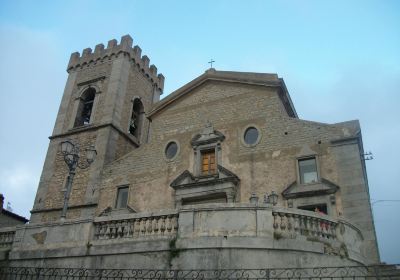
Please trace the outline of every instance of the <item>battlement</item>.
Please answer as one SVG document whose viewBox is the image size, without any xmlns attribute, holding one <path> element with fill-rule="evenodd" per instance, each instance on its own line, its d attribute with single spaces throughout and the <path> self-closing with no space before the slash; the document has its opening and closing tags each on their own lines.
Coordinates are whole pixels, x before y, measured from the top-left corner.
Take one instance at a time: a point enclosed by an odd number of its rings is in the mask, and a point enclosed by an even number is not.
<svg viewBox="0 0 400 280">
<path fill-rule="evenodd" d="M 91 48 L 87 48 L 82 51 L 82 55 L 78 52 L 72 53 L 68 64 L 67 70 L 68 72 L 75 69 L 80 68 L 101 62 L 108 59 L 110 60 L 121 55 L 128 55 L 130 59 L 138 68 L 162 93 L 163 91 L 165 77 L 161 74 L 157 74 L 157 67 L 154 65 L 150 65 L 150 61 L 149 57 L 145 55 L 141 56 L 142 49 L 137 45 L 132 48 L 133 40 L 129 34 L 121 37 L 120 45 L 115 38 L 109 41 L 106 48 L 101 44 L 96 45 L 93 53 Z"/>
</svg>

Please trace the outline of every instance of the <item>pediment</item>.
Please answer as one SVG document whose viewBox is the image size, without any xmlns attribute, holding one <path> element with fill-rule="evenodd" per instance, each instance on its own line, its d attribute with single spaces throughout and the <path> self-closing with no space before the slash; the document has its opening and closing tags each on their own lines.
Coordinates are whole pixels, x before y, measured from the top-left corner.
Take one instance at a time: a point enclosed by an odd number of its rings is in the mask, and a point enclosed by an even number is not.
<svg viewBox="0 0 400 280">
<path fill-rule="evenodd" d="M 282 196 L 287 199 L 292 198 L 305 197 L 321 195 L 337 193 L 336 192 L 339 188 L 339 186 L 326 179 L 322 178 L 320 182 L 316 183 L 308 184 L 298 184 L 296 181 L 291 184 L 282 192 Z"/>
<path fill-rule="evenodd" d="M 243 72 L 223 71 L 218 71 L 212 68 L 185 85 L 173 92 L 168 96 L 156 104 L 146 116 L 151 117 L 160 112 L 172 104 L 177 100 L 191 93 L 195 89 L 208 81 L 222 81 L 226 83 L 235 83 L 246 84 L 269 87 L 275 87 L 279 89 L 279 97 L 288 115 L 294 118 L 298 118 L 297 114 L 283 79 L 278 77 L 277 74 Z"/>
<path fill-rule="evenodd" d="M 170 185 L 175 191 L 175 200 L 177 208 L 178 207 L 183 205 L 194 204 L 213 203 L 234 202 L 235 200 L 240 179 L 232 172 L 218 164 L 218 173 L 210 176 L 195 176 L 187 170 L 178 176 Z"/>
<path fill-rule="evenodd" d="M 194 176 L 190 171 L 186 170 L 182 173 L 175 179 L 171 182 L 170 186 L 175 189 L 186 187 L 192 187 L 204 185 L 209 184 L 223 183 L 224 182 L 229 181 L 237 185 L 240 180 L 234 173 L 225 168 L 218 164 L 218 173 L 214 175 L 206 176 Z"/>
<path fill-rule="evenodd" d="M 127 206 L 126 208 L 114 209 L 111 207 L 110 206 L 106 208 L 98 215 L 99 217 L 108 216 L 116 216 L 124 214 L 137 213 L 137 211 L 128 205 Z"/>
</svg>

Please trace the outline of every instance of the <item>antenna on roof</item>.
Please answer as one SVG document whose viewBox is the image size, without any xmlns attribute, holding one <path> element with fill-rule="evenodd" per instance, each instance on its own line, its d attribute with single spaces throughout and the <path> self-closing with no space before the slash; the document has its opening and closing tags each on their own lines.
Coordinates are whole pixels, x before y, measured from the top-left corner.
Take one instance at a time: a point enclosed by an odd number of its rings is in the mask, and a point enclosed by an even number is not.
<svg viewBox="0 0 400 280">
<path fill-rule="evenodd" d="M 366 160 L 371 160 L 373 159 L 373 155 L 372 152 L 368 151 L 370 152 L 367 152 L 361 155 L 363 160 L 365 161 Z"/>
</svg>

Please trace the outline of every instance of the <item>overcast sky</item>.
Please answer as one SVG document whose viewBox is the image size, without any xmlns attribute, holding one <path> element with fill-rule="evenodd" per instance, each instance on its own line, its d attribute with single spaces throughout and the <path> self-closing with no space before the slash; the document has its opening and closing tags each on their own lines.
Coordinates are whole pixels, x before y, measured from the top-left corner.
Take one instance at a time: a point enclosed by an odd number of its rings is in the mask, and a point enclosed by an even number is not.
<svg viewBox="0 0 400 280">
<path fill-rule="evenodd" d="M 66 68 L 70 53 L 101 43 L 107 44 L 108 40 L 130 34 L 143 51 L 166 77 L 165 95 L 203 73 L 210 66 L 206 63 L 212 58 L 216 61 L 213 66 L 219 70 L 278 73 L 285 81 L 300 118 L 314 121 L 332 123 L 360 119 L 365 150 L 373 153 L 374 159 L 367 163 L 371 200 L 398 200 L 373 203 L 373 209 L 382 261 L 400 264 L 400 183 L 399 150 L 400 132 L 400 1 L 216 1 L 50 1 L 30 1 L 2 0 L 0 4 L 0 156 L 0 191 L 16 213 L 29 217 L 48 144 L 67 77 Z"/>
</svg>

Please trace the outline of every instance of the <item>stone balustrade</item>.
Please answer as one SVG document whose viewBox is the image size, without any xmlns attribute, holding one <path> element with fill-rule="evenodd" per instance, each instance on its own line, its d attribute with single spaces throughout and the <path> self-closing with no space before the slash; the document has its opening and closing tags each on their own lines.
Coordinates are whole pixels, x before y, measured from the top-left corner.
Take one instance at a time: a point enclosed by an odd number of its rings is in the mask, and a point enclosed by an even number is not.
<svg viewBox="0 0 400 280">
<path fill-rule="evenodd" d="M 273 225 L 275 237 L 279 238 L 281 236 L 292 238 L 296 238 L 296 237 L 301 235 L 310 238 L 327 239 L 336 240 L 337 234 L 338 222 L 334 221 L 327 216 L 322 216 L 317 213 L 308 212 L 302 215 L 299 210 L 295 211 L 291 211 L 289 209 L 285 210 L 272 210 L 273 220 Z"/>
<path fill-rule="evenodd" d="M 141 238 L 167 236 L 175 236 L 178 230 L 178 213 L 170 213 L 168 214 L 164 214 L 144 216 L 132 215 L 134 216 L 126 216 L 122 218 L 114 219 L 98 220 L 94 222 L 95 230 L 94 238 L 99 240 L 106 239 L 131 238 Z"/>
<path fill-rule="evenodd" d="M 115 209 L 93 219 L 81 220 L 71 220 L 42 224 L 30 224 L 17 227 L 16 236 L 10 252 L 6 249 L 0 250 L 0 258 L 9 256 L 11 260 L 30 259 L 41 259 L 45 253 L 54 258 L 60 258 L 60 263 L 67 256 L 78 256 L 88 261 L 93 257 L 100 256 L 108 263 L 114 265 L 128 262 L 132 257 L 140 265 L 147 265 L 149 258 L 157 262 L 155 266 L 164 267 L 166 259 L 179 260 L 188 268 L 194 263 L 209 267 L 218 262 L 221 255 L 227 257 L 226 262 L 234 266 L 261 267 L 267 263 L 273 267 L 280 267 L 284 258 L 286 263 L 298 264 L 300 254 L 303 261 L 312 260 L 322 266 L 361 263 L 366 263 L 364 240 L 361 232 L 357 227 L 341 217 L 333 217 L 299 209 L 275 207 L 269 204 L 231 203 L 211 203 L 207 204 L 182 206 L 178 209 L 158 210 L 145 213 L 134 213 Z M 10 247 L 15 230 L 0 230 L 0 244 Z"/>
<path fill-rule="evenodd" d="M 0 249 L 7 249 L 11 248 L 12 244 L 13 243 L 16 229 L 13 227 L 6 227 L 0 229 Z"/>
</svg>

